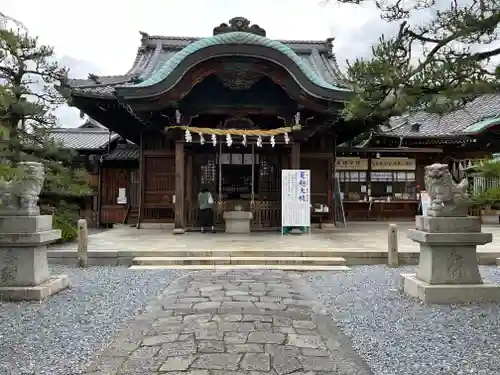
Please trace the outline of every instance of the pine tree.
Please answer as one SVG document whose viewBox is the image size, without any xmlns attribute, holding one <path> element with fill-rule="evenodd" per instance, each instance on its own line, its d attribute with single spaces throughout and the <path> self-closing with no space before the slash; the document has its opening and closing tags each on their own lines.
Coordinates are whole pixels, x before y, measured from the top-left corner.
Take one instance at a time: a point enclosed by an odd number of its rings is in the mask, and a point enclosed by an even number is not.
<svg viewBox="0 0 500 375">
<path fill-rule="evenodd" d="M 430 0 L 412 1 L 390 0 L 336 0 L 340 3 L 346 3 L 361 6 L 372 4 L 379 10 L 382 19 L 397 26 L 398 32 L 393 36 L 381 36 L 378 43 L 372 49 L 372 55 L 368 58 L 360 58 L 348 63 L 348 77 L 357 93 L 347 106 L 344 114 L 348 118 L 360 118 L 373 117 L 382 119 L 401 114 L 410 110 L 426 110 L 431 112 L 442 113 L 454 110 L 480 95 L 498 91 L 500 87 L 500 45 L 498 44 L 500 27 L 500 2 L 496 0 L 481 0 L 441 2 Z"/>
<path fill-rule="evenodd" d="M 45 165 L 45 181 L 41 196 L 51 199 L 51 203 L 57 206 L 64 198 L 84 196 L 91 193 L 86 172 L 75 164 L 73 153 L 60 147 L 51 137 L 50 132 L 57 124 L 57 119 L 53 114 L 53 110 L 65 102 L 65 98 L 54 87 L 64 81 L 67 76 L 67 70 L 58 66 L 52 47 L 40 45 L 37 39 L 28 35 L 27 31 L 20 29 L 14 30 L 5 28 L 0 30 L 0 90 L 0 158 L 3 162 L 0 171 L 0 178 L 22 178 L 18 163 L 24 161 L 38 161 Z"/>
</svg>

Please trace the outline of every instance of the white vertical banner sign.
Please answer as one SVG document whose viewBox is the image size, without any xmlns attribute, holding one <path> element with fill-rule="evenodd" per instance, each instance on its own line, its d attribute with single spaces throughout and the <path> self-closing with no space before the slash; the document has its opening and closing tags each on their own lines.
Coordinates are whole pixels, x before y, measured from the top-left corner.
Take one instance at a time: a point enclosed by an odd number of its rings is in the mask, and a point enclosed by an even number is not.
<svg viewBox="0 0 500 375">
<path fill-rule="evenodd" d="M 282 172 L 282 210 L 282 227 L 310 227 L 310 170 L 284 169 Z"/>
</svg>

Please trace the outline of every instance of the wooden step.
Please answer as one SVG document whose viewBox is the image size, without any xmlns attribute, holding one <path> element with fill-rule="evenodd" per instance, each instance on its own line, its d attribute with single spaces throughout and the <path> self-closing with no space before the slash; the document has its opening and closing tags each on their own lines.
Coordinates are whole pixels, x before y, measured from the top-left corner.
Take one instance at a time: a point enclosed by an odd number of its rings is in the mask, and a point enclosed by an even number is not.
<svg viewBox="0 0 500 375">
<path fill-rule="evenodd" d="M 341 271 L 349 271 L 350 267 L 344 266 L 310 265 L 285 265 L 271 264 L 249 265 L 230 265 L 216 264 L 214 265 L 134 265 L 130 267 L 130 269 L 139 271 L 144 270 L 160 270 L 164 269 L 189 270 L 219 270 L 252 269 L 262 269 L 290 271 L 300 271 L 304 272 L 321 271 L 328 271 L 332 272 Z"/>
<path fill-rule="evenodd" d="M 341 257 L 284 257 L 268 256 L 262 257 L 234 256 L 213 256 L 211 257 L 137 257 L 133 259 L 133 265 L 156 265 L 160 266 L 165 265 L 211 265 L 215 264 L 220 265 L 304 265 L 316 265 L 335 266 L 346 265 L 345 259 Z"/>
</svg>

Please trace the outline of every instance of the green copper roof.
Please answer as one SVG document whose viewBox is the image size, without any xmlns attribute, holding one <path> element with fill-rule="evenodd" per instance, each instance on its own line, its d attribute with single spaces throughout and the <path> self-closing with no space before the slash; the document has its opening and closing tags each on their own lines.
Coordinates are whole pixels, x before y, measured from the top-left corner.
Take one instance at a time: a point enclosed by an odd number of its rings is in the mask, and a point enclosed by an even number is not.
<svg viewBox="0 0 500 375">
<path fill-rule="evenodd" d="M 481 121 L 475 123 L 469 126 L 462 131 L 465 133 L 476 133 L 481 131 L 491 126 L 495 125 L 500 124 L 500 117 L 491 117 L 493 118 L 488 118 Z"/>
<path fill-rule="evenodd" d="M 144 87 L 151 86 L 160 82 L 166 78 L 186 57 L 204 48 L 219 45 L 239 44 L 258 45 L 273 49 L 283 54 L 289 58 L 297 65 L 310 81 L 317 85 L 327 89 L 339 91 L 348 91 L 346 89 L 334 86 L 326 81 L 309 67 L 291 48 L 278 41 L 269 39 L 258 35 L 244 32 L 230 32 L 228 33 L 220 34 L 202 39 L 189 45 L 177 53 L 168 60 L 149 77 L 140 83 L 129 86 L 127 87 Z"/>
</svg>

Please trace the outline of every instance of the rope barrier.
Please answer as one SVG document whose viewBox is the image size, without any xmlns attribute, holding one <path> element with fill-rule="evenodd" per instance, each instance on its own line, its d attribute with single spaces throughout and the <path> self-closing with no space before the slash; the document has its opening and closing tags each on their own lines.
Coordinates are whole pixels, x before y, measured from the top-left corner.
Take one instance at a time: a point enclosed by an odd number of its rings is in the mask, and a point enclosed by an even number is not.
<svg viewBox="0 0 500 375">
<path fill-rule="evenodd" d="M 275 129 L 268 130 L 248 129 L 219 129 L 209 128 L 193 127 L 187 126 L 180 125 L 176 126 L 169 126 L 167 130 L 176 128 L 195 133 L 201 134 L 216 135 L 221 136 L 225 135 L 248 136 L 273 136 L 292 132 L 301 129 L 301 125 L 297 125 L 290 127 L 283 127 Z"/>
</svg>

